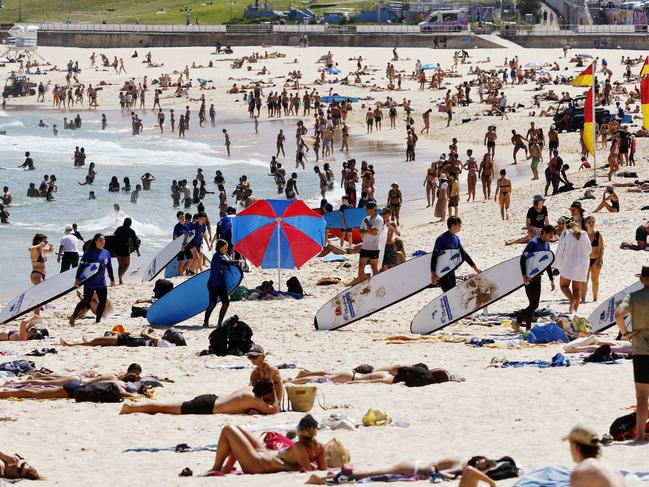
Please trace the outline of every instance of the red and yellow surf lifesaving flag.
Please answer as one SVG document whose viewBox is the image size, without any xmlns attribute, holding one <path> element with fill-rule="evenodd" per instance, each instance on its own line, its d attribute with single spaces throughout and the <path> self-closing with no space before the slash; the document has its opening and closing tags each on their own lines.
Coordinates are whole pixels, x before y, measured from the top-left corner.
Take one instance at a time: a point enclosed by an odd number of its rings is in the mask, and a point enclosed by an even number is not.
<svg viewBox="0 0 649 487">
<path fill-rule="evenodd" d="M 594 145 L 594 116 L 593 93 L 592 87 L 588 90 L 584 108 L 584 125 L 582 137 L 586 148 L 591 155 L 595 156 Z"/>
<path fill-rule="evenodd" d="M 639 74 L 640 77 L 642 77 L 648 74 L 649 74 L 649 56 L 645 58 L 643 65 Z"/>
<path fill-rule="evenodd" d="M 645 130 L 649 130 L 649 76 L 645 76 L 641 83 L 641 101 L 643 117 L 643 127 Z"/>
<path fill-rule="evenodd" d="M 591 87 L 593 83 L 593 63 L 588 68 L 578 75 L 571 83 L 572 86 L 585 87 Z"/>
</svg>

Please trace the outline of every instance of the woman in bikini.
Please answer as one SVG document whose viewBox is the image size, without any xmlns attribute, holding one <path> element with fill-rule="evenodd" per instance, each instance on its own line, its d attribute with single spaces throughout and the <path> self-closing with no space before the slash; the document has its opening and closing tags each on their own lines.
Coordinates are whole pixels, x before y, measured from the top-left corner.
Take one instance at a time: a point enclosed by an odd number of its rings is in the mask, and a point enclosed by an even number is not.
<svg viewBox="0 0 649 487">
<path fill-rule="evenodd" d="M 30 275 L 31 284 L 36 285 L 44 281 L 46 277 L 46 268 L 45 264 L 47 259 L 44 254 L 53 252 L 53 244 L 48 243 L 48 236 L 39 233 L 34 236 L 32 244 L 28 249 L 30 254 L 32 265 L 32 271 Z"/>
<path fill-rule="evenodd" d="M 478 175 L 481 179 L 484 198 L 485 200 L 489 200 L 491 197 L 491 186 L 494 174 L 494 170 L 493 163 L 492 159 L 489 153 L 486 153 L 479 167 Z"/>
<path fill-rule="evenodd" d="M 39 315 L 35 315 L 21 322 L 19 330 L 0 331 L 0 342 L 5 341 L 26 341 L 36 339 L 41 339 L 44 337 L 36 327 L 35 329 L 36 324 L 41 323 L 42 319 Z"/>
<path fill-rule="evenodd" d="M 427 171 L 426 177 L 423 184 L 424 184 L 426 191 L 427 203 L 427 207 L 435 206 L 435 202 L 437 187 L 437 165 L 434 161 L 430 167 Z"/>
<path fill-rule="evenodd" d="M 478 167 L 477 163 L 472 155 L 472 151 L 470 148 L 467 152 L 468 159 L 462 168 L 468 171 L 467 177 L 468 195 L 467 202 L 472 200 L 475 201 L 476 186 L 478 177 Z"/>
<path fill-rule="evenodd" d="M 400 209 L 403 199 L 402 193 L 397 183 L 393 182 L 391 185 L 391 188 L 388 193 L 388 198 L 387 205 L 392 212 L 391 217 L 391 221 L 394 222 L 396 221 L 396 225 L 400 227 L 400 222 L 399 218 L 400 214 Z"/>
<path fill-rule="evenodd" d="M 42 479 L 36 469 L 32 466 L 18 454 L 10 455 L 0 452 L 0 479 L 6 479 L 17 480 L 21 479 L 36 480 Z"/>
<path fill-rule="evenodd" d="M 619 198 L 614 189 L 613 186 L 607 186 L 606 190 L 602 197 L 602 201 L 594 211 L 595 214 L 603 209 L 606 209 L 610 212 L 616 213 L 620 211 L 620 207 Z"/>
<path fill-rule="evenodd" d="M 588 290 L 588 280 L 592 281 L 593 302 L 597 302 L 599 289 L 599 278 L 603 264 L 604 246 L 604 239 L 600 232 L 595 229 L 595 218 L 591 216 L 586 218 L 586 231 L 591 242 L 591 251 L 589 263 L 589 268 L 587 280 L 582 287 L 581 295 L 582 303 L 586 303 L 586 297 Z"/>
<path fill-rule="evenodd" d="M 337 474 L 329 473 L 324 476 L 314 474 L 307 480 L 306 484 L 327 484 L 331 485 L 349 483 L 366 478 L 377 477 L 388 475 L 397 475 L 435 482 L 439 482 L 443 480 L 454 480 L 459 478 L 459 487 L 474 487 L 483 482 L 492 487 L 496 487 L 496 482 L 489 477 L 489 472 L 494 470 L 499 466 L 499 462 L 478 456 L 465 461 L 456 457 L 445 458 L 431 463 L 418 460 L 401 462 L 393 466 L 366 470 L 360 470 L 343 469 Z"/>
<path fill-rule="evenodd" d="M 510 205 L 512 186 L 511 180 L 506 177 L 506 170 L 501 168 L 500 177 L 497 181 L 497 185 L 494 198 L 494 201 L 499 201 L 502 220 L 509 220 L 508 210 Z"/>
<path fill-rule="evenodd" d="M 213 468 L 204 476 L 215 476 L 232 472 L 237 462 L 245 474 L 259 474 L 292 471 L 305 471 L 326 470 L 327 466 L 324 447 L 316 439 L 318 424 L 311 415 L 307 415 L 298 423 L 297 432 L 298 441 L 291 446 L 278 452 L 267 450 L 263 444 L 253 435 L 242 427 L 227 425 L 222 429 L 217 445 L 217 451 Z"/>
</svg>

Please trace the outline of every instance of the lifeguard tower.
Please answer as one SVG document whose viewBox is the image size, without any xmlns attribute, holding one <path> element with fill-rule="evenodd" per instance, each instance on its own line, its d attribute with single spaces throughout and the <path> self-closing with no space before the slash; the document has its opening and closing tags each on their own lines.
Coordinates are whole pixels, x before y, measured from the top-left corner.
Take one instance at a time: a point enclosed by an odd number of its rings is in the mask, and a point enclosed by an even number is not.
<svg viewBox="0 0 649 487">
<path fill-rule="evenodd" d="M 2 48 L 0 55 L 0 59 L 5 58 L 9 61 L 16 61 L 22 59 L 26 61 L 32 61 L 37 57 L 44 61 L 46 60 L 37 53 L 38 45 L 38 26 L 30 25 L 25 26 L 16 24 L 8 30 L 9 38 L 3 41 Z"/>
</svg>

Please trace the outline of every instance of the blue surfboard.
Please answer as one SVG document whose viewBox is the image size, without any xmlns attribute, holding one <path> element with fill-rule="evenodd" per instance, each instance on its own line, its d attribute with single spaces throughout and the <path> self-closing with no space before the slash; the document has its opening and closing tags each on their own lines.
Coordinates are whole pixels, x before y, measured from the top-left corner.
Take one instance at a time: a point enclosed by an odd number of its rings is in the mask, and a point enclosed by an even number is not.
<svg viewBox="0 0 649 487">
<path fill-rule="evenodd" d="M 351 208 L 343 211 L 346 225 L 343 225 L 341 218 L 340 211 L 335 211 L 324 213 L 323 216 L 326 224 L 326 228 L 331 229 L 354 228 L 359 228 L 363 220 L 367 215 L 365 208 Z M 377 209 L 377 214 L 380 214 L 380 210 Z"/>
<path fill-rule="evenodd" d="M 153 326 L 172 326 L 188 319 L 204 311 L 208 307 L 209 299 L 207 284 L 211 272 L 207 270 L 183 282 L 151 305 L 147 313 L 147 320 Z M 233 292 L 239 285 L 244 275 L 238 265 L 226 266 L 224 271 L 226 284 L 229 293 Z"/>
</svg>

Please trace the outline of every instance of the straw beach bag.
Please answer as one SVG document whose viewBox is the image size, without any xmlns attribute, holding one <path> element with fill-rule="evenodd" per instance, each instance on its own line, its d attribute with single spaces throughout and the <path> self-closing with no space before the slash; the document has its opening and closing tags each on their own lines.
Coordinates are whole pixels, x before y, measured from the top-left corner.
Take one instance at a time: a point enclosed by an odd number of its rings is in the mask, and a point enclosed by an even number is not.
<svg viewBox="0 0 649 487">
<path fill-rule="evenodd" d="M 286 385 L 286 391 L 288 398 L 290 407 L 293 411 L 302 412 L 308 412 L 312 410 L 316 397 L 318 389 L 316 386 L 310 385 Z"/>
</svg>

